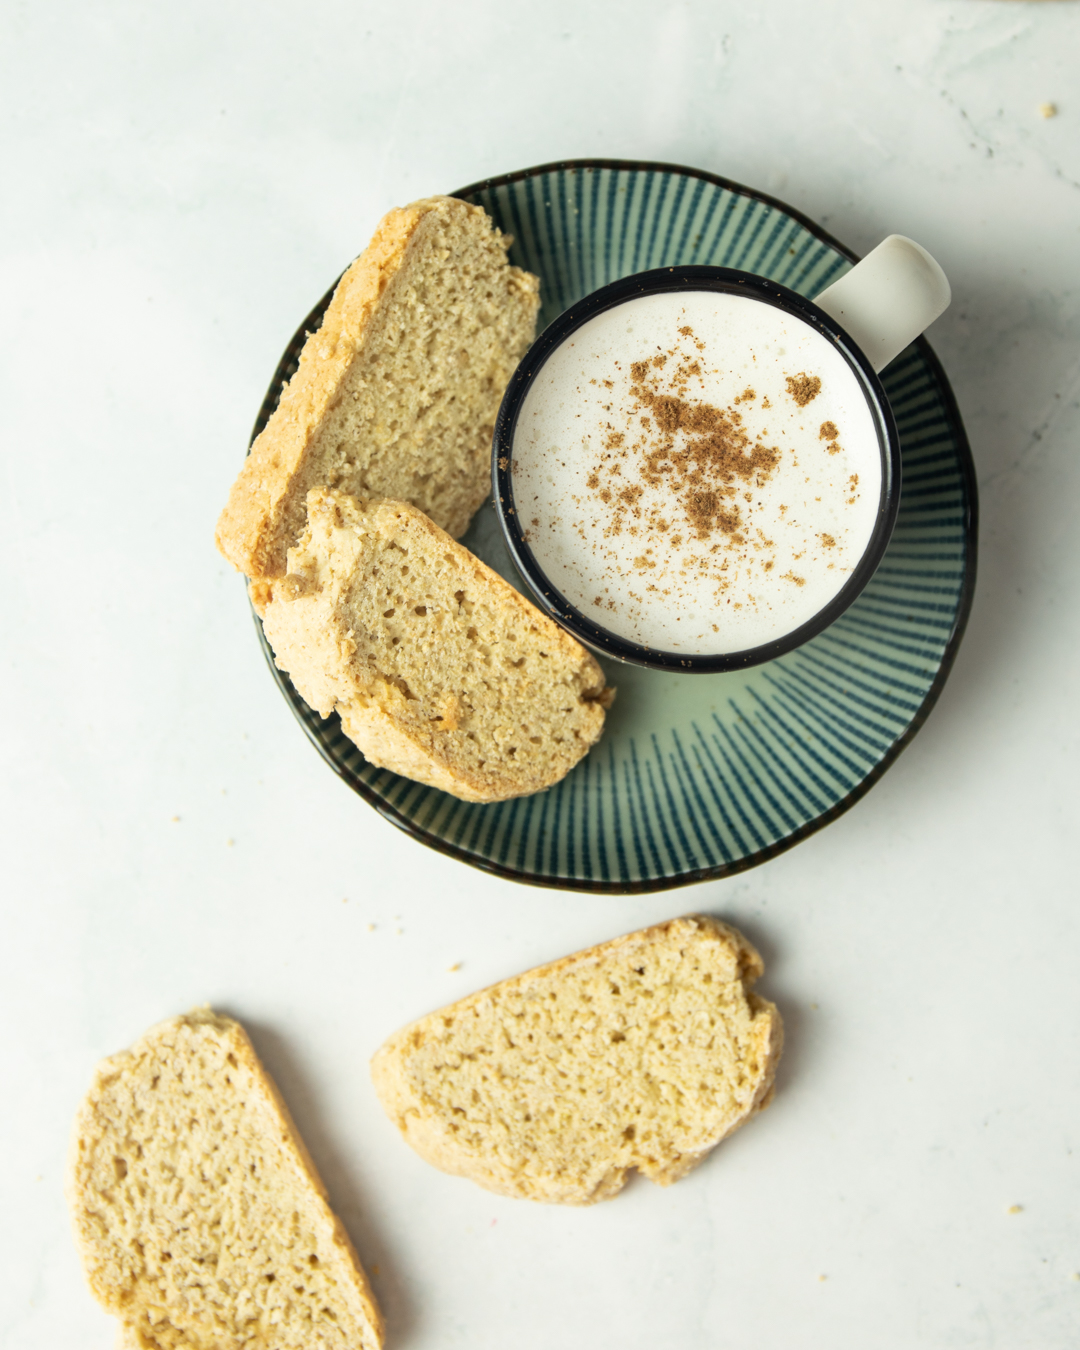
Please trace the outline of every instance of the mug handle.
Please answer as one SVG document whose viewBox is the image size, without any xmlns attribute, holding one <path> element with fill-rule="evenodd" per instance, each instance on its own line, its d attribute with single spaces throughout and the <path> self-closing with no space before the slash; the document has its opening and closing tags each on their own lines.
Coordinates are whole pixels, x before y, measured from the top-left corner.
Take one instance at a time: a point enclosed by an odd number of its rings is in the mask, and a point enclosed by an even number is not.
<svg viewBox="0 0 1080 1350">
<path fill-rule="evenodd" d="M 910 239 L 896 234 L 887 237 L 850 271 L 818 295 L 813 302 L 840 325 L 864 352 L 876 373 L 880 371 L 939 316 L 951 302 L 951 287 L 941 267 L 925 249 Z"/>
</svg>

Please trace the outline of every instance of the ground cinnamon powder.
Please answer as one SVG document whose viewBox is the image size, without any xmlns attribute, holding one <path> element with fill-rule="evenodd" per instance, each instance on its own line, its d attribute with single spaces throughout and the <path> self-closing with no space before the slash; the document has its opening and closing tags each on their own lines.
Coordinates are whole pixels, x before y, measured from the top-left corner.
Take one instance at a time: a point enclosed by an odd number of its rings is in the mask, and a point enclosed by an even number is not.
<svg viewBox="0 0 1080 1350">
<path fill-rule="evenodd" d="M 779 461 L 778 449 L 753 441 L 743 428 L 741 415 L 733 408 L 724 411 L 709 403 L 693 401 L 677 394 L 658 394 L 649 382 L 651 363 L 641 361 L 631 365 L 631 392 L 639 407 L 651 410 L 660 437 L 646 448 L 639 467 L 642 478 L 651 488 L 667 483 L 698 540 L 708 537 L 714 530 L 734 536 L 742 520 L 736 498 L 739 483 L 762 487 Z"/>
<path fill-rule="evenodd" d="M 787 391 L 800 407 L 806 406 L 810 402 L 821 392 L 821 379 L 816 376 L 810 376 L 803 372 L 795 376 L 786 377 Z"/>
<path fill-rule="evenodd" d="M 674 572 L 706 574 L 716 582 L 718 599 L 749 566 L 762 581 L 781 559 L 775 543 L 754 519 L 757 495 L 779 469 L 782 454 L 759 415 L 772 404 L 748 385 L 723 408 L 700 397 L 707 377 L 702 365 L 704 346 L 686 324 L 673 344 L 626 366 L 615 360 L 615 379 L 592 379 L 598 391 L 612 391 L 611 403 L 601 402 L 609 418 L 598 439 L 589 438 L 595 455 L 584 483 L 597 508 L 596 521 L 606 538 L 623 535 L 635 540 L 631 575 L 613 573 L 592 603 L 615 611 L 620 593 L 633 602 L 643 602 L 634 585 L 668 596 Z M 785 377 L 788 396 L 802 409 L 822 392 L 821 377 L 803 372 Z M 829 454 L 839 451 L 838 430 L 833 422 L 821 422 L 820 435 Z M 800 588 L 806 579 L 789 568 L 781 579 Z M 762 429 L 752 433 L 740 408 L 757 405 L 747 416 Z M 749 591 L 744 601 L 727 600 L 737 609 L 757 601 Z M 818 544 L 827 549 L 837 546 L 833 536 L 823 535 Z M 693 540 L 699 547 L 683 550 Z M 677 593 L 670 601 L 678 609 Z"/>
<path fill-rule="evenodd" d="M 631 413 L 624 431 L 611 426 L 603 442 L 604 453 L 586 483 L 613 512 L 606 533 L 619 534 L 632 519 L 648 537 L 669 534 L 668 542 L 676 548 L 682 540 L 681 527 L 701 541 L 719 533 L 737 545 L 745 542 L 740 533 L 743 522 L 739 493 L 764 486 L 780 461 L 779 449 L 749 435 L 736 405 L 757 398 L 754 389 L 747 387 L 726 410 L 688 395 L 689 384 L 702 374 L 700 364 L 675 348 L 630 366 Z M 665 489 L 666 510 L 654 509 L 646 518 L 639 504 L 644 487 Z M 693 340 L 693 332 L 685 327 L 680 334 Z"/>
</svg>

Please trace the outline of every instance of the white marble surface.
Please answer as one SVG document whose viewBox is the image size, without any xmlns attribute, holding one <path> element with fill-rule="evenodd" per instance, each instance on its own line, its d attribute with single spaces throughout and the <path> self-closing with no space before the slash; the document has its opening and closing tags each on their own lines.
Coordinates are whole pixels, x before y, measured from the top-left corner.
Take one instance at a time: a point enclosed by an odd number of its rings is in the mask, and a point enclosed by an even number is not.
<svg viewBox="0 0 1080 1350">
<path fill-rule="evenodd" d="M 396 1350 L 624 1347 L 1075 1346 L 1080 1325 L 1080 887 L 1076 882 L 1080 498 L 1080 5 L 1009 0 L 790 0 L 599 4 L 416 0 L 407 8 L 328 0 L 306 5 L 3 2 L 0 358 L 3 892 L 0 1156 L 0 1342 L 13 1350 L 110 1347 L 114 1329 L 84 1291 L 60 1189 L 69 1120 L 96 1062 L 158 1020 L 206 999 L 244 1019 L 294 1111 L 376 1285 Z M 240 583 L 212 549 L 212 530 L 270 373 L 294 326 L 393 203 L 571 154 L 646 157 L 697 165 L 784 197 L 861 252 L 893 230 L 922 240 L 947 268 L 955 303 L 931 332 L 967 420 L 982 487 L 982 563 L 974 614 L 953 675 L 925 729 L 875 790 L 841 820 L 774 862 L 733 880 L 642 898 L 594 898 L 523 888 L 482 875 L 410 843 L 337 782 L 305 741 L 262 664 Z M 691 907 L 727 916 L 759 943 L 790 1033 L 775 1106 L 672 1190 L 633 1183 L 617 1201 L 581 1212 L 503 1201 L 422 1165 L 383 1119 L 365 1071 L 368 1055 L 402 1021 L 528 965 Z"/>
</svg>

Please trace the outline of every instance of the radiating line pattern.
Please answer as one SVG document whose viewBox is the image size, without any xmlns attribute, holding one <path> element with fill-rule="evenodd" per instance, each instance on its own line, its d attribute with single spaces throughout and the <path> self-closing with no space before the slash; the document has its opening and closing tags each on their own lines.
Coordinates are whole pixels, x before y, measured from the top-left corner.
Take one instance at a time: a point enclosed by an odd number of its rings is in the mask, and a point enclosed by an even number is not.
<svg viewBox="0 0 1080 1350">
<path fill-rule="evenodd" d="M 274 673 L 313 742 L 344 779 L 389 818 L 421 840 L 473 864 L 523 881 L 595 891 L 649 891 L 740 870 L 775 854 L 836 816 L 867 790 L 925 718 L 947 674 L 966 619 L 974 581 L 976 504 L 970 453 L 948 384 L 927 344 L 920 340 L 895 360 L 882 377 L 898 423 L 903 450 L 903 491 L 895 534 L 879 570 L 857 602 L 823 634 L 795 652 L 752 671 L 717 675 L 677 675 L 616 666 L 609 675 L 620 691 L 601 742 L 562 784 L 534 797 L 486 806 L 471 805 L 371 766 L 342 734 L 336 717 L 323 721 L 305 705 L 280 671 Z M 511 259 L 541 276 L 544 324 L 589 291 L 628 273 L 678 263 L 708 263 L 756 271 L 812 297 L 852 265 L 834 241 L 779 204 L 709 176 L 670 167 L 579 161 L 491 181 L 466 192 L 515 238 Z M 263 423 L 294 366 L 303 328 L 283 358 L 259 420 Z M 466 539 L 501 572 L 509 565 L 493 532 Z M 319 305 L 303 325 L 309 332 L 319 322 Z"/>
</svg>

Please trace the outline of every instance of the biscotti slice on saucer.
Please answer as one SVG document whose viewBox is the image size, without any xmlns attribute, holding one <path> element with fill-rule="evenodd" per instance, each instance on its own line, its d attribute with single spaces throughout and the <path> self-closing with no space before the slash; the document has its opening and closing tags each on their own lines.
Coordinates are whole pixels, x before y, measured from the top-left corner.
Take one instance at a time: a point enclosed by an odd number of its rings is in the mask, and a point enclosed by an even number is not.
<svg viewBox="0 0 1080 1350">
<path fill-rule="evenodd" d="M 306 494 L 314 486 L 332 486 L 351 493 L 387 496 L 417 505 L 456 538 L 461 535 L 488 492 L 493 425 L 504 389 L 533 336 L 539 303 L 538 279 L 507 263 L 508 238 L 499 234 L 482 208 L 452 198 L 434 197 L 388 213 L 367 249 L 343 275 L 320 327 L 306 342 L 295 374 L 246 461 L 217 525 L 219 550 L 251 579 L 267 580 L 285 575 L 287 550 L 303 532 Z"/>
<path fill-rule="evenodd" d="M 757 951 L 733 929 L 706 916 L 689 916 L 635 932 L 493 986 L 411 1024 L 391 1037 L 372 1058 L 372 1077 L 385 1110 L 412 1147 L 432 1165 L 506 1196 L 582 1206 L 615 1196 L 634 1167 L 661 1186 L 679 1179 L 771 1099 L 774 1075 L 783 1040 L 778 1009 L 751 991 L 763 965 Z"/>
<path fill-rule="evenodd" d="M 267 589 L 261 617 L 277 662 L 307 702 L 325 718 L 337 710 L 343 729 L 370 762 L 473 802 L 489 802 L 535 792 L 560 780 L 599 738 L 610 697 L 600 667 L 584 648 L 415 507 L 383 499 L 358 500 L 339 492 L 317 488 L 308 496 L 308 526 L 298 546 L 289 551 L 289 575 Z"/>
<path fill-rule="evenodd" d="M 67 1189 L 78 1243 L 90 1289 L 102 1305 L 121 1320 L 119 1343 L 126 1350 L 372 1350 L 382 1344 L 381 1317 L 347 1234 L 327 1203 L 325 1189 L 282 1101 L 239 1024 L 203 1008 L 155 1026 L 129 1050 L 102 1061 L 75 1121 Z"/>
</svg>

